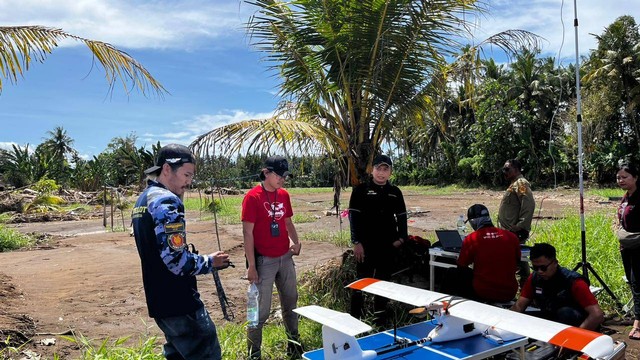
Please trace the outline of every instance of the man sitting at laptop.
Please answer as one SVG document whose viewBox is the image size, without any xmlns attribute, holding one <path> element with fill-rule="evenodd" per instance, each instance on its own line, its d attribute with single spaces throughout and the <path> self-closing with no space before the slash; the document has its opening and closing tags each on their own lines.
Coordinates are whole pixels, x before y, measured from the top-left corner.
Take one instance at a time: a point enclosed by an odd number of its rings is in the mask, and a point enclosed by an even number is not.
<svg viewBox="0 0 640 360">
<path fill-rule="evenodd" d="M 521 257 L 520 244 L 517 236 L 511 232 L 495 227 L 492 222 L 487 208 L 480 204 L 475 204 L 468 209 L 467 220 L 475 231 L 464 239 L 458 260 L 458 271 L 461 275 L 461 286 L 459 295 L 476 300 L 488 302 L 503 302 L 513 300 L 518 289 L 518 283 L 515 276 L 517 265 Z M 473 270 L 467 267 L 473 263 Z"/>
</svg>

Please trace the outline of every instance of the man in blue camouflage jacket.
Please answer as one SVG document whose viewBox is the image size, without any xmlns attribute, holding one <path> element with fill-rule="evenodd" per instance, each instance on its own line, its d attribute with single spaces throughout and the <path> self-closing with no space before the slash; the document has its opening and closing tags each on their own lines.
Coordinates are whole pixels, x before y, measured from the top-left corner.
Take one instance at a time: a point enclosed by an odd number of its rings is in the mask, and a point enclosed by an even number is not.
<svg viewBox="0 0 640 360">
<path fill-rule="evenodd" d="M 195 158 L 187 147 L 175 144 L 169 144 L 160 149 L 154 166 L 144 171 L 149 177 L 147 189 L 141 194 L 132 213 L 133 229 L 139 255 L 141 259 L 143 282 L 149 314 L 155 321 L 165 335 L 164 356 L 170 360 L 203 359 L 222 359 L 221 351 L 215 327 L 200 298 L 195 275 L 208 274 L 229 264 L 228 255 L 221 251 L 206 255 L 199 255 L 189 250 L 186 238 L 186 228 L 184 216 L 184 205 L 181 198 L 190 185 L 195 173 Z"/>
</svg>

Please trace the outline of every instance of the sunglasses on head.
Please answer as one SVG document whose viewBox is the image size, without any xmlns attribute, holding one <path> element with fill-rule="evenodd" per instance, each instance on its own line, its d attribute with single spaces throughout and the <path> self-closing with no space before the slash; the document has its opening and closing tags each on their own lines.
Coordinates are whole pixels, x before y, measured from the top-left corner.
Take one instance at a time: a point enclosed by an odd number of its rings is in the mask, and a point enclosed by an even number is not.
<svg viewBox="0 0 640 360">
<path fill-rule="evenodd" d="M 533 265 L 532 263 L 532 267 L 533 271 L 539 271 L 546 272 L 548 268 L 553 262 L 550 263 L 545 265 Z"/>
<path fill-rule="evenodd" d="M 187 163 L 191 163 L 194 161 L 190 158 L 169 158 L 165 159 L 165 162 L 169 164 Z"/>
</svg>

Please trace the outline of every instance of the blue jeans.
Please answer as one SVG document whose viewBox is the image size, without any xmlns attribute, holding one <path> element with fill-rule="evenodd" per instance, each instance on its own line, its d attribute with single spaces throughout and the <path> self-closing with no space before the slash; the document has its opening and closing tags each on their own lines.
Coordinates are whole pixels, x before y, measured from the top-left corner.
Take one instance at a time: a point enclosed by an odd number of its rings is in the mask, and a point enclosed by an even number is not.
<svg viewBox="0 0 640 360">
<path fill-rule="evenodd" d="M 203 306 L 194 313 L 180 316 L 154 319 L 159 327 L 163 331 L 166 340 L 163 353 L 166 359 L 171 360 L 213 359 L 218 360 L 222 359 L 221 349 L 217 335 L 216 328 L 209 315 L 206 309 Z"/>
</svg>

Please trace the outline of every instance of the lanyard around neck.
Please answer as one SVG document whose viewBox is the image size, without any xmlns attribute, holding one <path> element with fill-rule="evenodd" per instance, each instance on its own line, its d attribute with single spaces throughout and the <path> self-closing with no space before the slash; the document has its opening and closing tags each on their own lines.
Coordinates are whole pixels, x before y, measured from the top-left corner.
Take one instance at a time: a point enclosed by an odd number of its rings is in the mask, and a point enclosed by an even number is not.
<svg viewBox="0 0 640 360">
<path fill-rule="evenodd" d="M 262 183 L 261 186 L 265 194 L 270 205 L 271 211 L 272 222 L 275 223 L 276 221 L 275 213 L 275 209 L 277 198 L 277 189 L 275 190 L 274 195 L 274 200 L 272 203 L 269 196 L 269 192 L 266 189 Z"/>
</svg>

